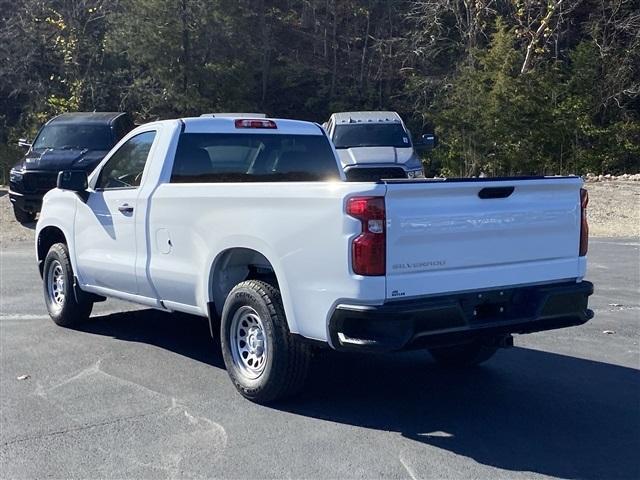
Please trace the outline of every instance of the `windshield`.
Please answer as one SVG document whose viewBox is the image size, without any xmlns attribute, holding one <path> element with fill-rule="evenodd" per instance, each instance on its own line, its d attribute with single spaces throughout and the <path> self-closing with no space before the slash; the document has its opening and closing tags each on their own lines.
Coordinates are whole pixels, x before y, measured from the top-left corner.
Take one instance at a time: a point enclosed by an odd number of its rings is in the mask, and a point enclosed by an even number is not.
<svg viewBox="0 0 640 480">
<path fill-rule="evenodd" d="M 375 123 L 364 123 L 362 124 L 351 124 L 337 125 L 333 137 L 333 141 L 336 148 L 367 147 L 375 147 L 386 146 L 400 148 L 407 148 L 411 147 L 409 136 L 401 124 L 397 123 L 389 124 Z"/>
<path fill-rule="evenodd" d="M 97 150 L 109 150 L 113 145 L 113 139 L 111 130 L 109 125 L 69 124 L 49 125 L 44 127 L 36 139 L 33 146 L 34 149 L 56 148 L 57 149 L 71 148 Z"/>
</svg>

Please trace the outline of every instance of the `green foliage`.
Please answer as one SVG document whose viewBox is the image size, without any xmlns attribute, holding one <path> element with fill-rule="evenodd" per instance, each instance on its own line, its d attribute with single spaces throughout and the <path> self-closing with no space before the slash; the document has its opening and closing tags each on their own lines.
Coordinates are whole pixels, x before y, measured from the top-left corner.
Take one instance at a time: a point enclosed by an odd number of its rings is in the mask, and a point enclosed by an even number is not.
<svg viewBox="0 0 640 480">
<path fill-rule="evenodd" d="M 630 108 L 603 109 L 601 98 L 602 68 L 595 45 L 591 42 L 582 42 L 571 52 L 567 62 L 553 61 L 539 63 L 535 69 L 521 75 L 519 69 L 523 56 L 518 47 L 514 31 L 499 20 L 487 48 L 474 52 L 474 64 L 465 64 L 456 72 L 453 80 L 444 91 L 439 106 L 435 108 L 435 118 L 444 142 L 444 146 L 435 152 L 437 165 L 450 174 L 463 176 L 474 175 L 563 174 L 569 173 L 638 171 L 640 167 L 640 119 L 637 111 Z"/>
<path fill-rule="evenodd" d="M 431 174 L 458 175 L 538 174 L 640 171 L 640 54 L 638 29 L 640 14 L 633 0 L 610 0 L 602 4 L 593 0 L 564 0 L 560 10 L 558 0 L 451 2 L 447 0 L 217 0 L 0 0 L 0 155 L 0 167 L 5 168 L 21 153 L 13 147 L 18 137 L 32 138 L 40 125 L 54 114 L 75 110 L 130 111 L 139 122 L 218 111 L 263 111 L 269 115 L 324 121 L 332 111 L 364 109 L 394 109 L 401 113 L 415 134 L 436 131 L 442 143 L 426 160 Z"/>
</svg>

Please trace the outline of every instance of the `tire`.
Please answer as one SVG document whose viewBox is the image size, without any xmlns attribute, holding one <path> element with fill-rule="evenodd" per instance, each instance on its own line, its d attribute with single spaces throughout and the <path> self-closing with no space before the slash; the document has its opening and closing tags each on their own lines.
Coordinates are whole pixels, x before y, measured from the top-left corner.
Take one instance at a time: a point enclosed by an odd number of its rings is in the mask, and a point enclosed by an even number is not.
<svg viewBox="0 0 640 480">
<path fill-rule="evenodd" d="M 290 396 L 296 393 L 303 387 L 309 367 L 311 356 L 311 348 L 290 334 L 288 327 L 279 290 L 270 283 L 259 280 L 249 280 L 240 283 L 233 288 L 225 301 L 221 321 L 221 348 L 227 371 L 236 389 L 246 398 L 254 402 L 264 404 Z"/>
<path fill-rule="evenodd" d="M 74 290 L 74 277 L 67 247 L 64 243 L 56 243 L 50 247 L 43 265 L 43 287 L 46 307 L 51 318 L 58 326 L 70 327 L 81 323 L 89 318 L 94 303 L 84 298 L 77 299 Z"/>
<path fill-rule="evenodd" d="M 478 365 L 490 359 L 496 352 L 499 347 L 490 345 L 481 341 L 476 340 L 470 343 L 444 347 L 430 348 L 429 352 L 437 363 L 447 367 L 456 368 L 463 368 Z"/>
<path fill-rule="evenodd" d="M 18 207 L 14 205 L 13 207 L 15 219 L 21 224 L 25 224 L 32 223 L 35 221 L 36 214 L 23 210 Z"/>
</svg>

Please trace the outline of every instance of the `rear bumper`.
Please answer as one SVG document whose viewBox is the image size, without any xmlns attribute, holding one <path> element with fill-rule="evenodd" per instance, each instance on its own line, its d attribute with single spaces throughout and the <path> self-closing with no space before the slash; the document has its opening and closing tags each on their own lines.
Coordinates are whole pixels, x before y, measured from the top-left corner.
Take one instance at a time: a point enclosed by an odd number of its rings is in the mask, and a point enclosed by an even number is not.
<svg viewBox="0 0 640 480">
<path fill-rule="evenodd" d="M 10 190 L 9 195 L 10 200 L 16 207 L 20 209 L 28 212 L 35 213 L 40 211 L 42 206 L 42 202 L 44 194 L 26 194 L 20 193 Z"/>
<path fill-rule="evenodd" d="M 583 324 L 593 317 L 593 312 L 587 308 L 588 298 L 593 292 L 593 284 L 586 281 L 486 290 L 409 300 L 393 301 L 377 306 L 339 305 L 332 314 L 329 325 L 331 344 L 336 350 L 356 350 L 387 351 L 461 343 L 476 338 L 493 337 L 515 333 L 529 333 Z"/>
</svg>

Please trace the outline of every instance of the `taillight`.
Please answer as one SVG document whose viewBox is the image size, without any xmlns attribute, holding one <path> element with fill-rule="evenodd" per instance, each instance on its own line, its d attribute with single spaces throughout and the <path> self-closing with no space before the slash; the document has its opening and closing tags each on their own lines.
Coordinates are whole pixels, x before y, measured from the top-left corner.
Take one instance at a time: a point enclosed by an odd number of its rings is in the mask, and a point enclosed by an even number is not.
<svg viewBox="0 0 640 480">
<path fill-rule="evenodd" d="M 585 189 L 580 189 L 581 215 L 580 245 L 579 250 L 579 256 L 586 256 L 588 249 L 588 233 L 587 208 L 589 198 L 588 195 L 588 191 Z"/>
<path fill-rule="evenodd" d="M 362 225 L 362 233 L 352 240 L 352 267 L 354 272 L 360 275 L 375 276 L 386 275 L 386 230 L 384 197 L 353 197 L 347 201 L 347 214 L 360 220 Z"/>
<path fill-rule="evenodd" d="M 235 128 L 245 128 L 268 129 L 276 129 L 277 127 L 275 122 L 271 120 L 261 119 L 236 119 L 235 122 Z"/>
</svg>

